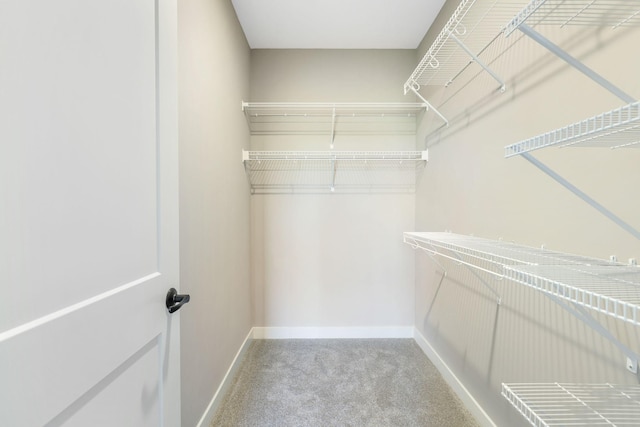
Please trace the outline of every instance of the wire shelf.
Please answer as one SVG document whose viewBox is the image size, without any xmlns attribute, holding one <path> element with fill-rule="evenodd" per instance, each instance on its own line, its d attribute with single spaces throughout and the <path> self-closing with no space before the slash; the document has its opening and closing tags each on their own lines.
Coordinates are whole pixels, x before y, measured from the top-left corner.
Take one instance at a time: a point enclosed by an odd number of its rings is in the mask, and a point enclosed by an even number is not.
<svg viewBox="0 0 640 427">
<path fill-rule="evenodd" d="M 573 146 L 606 147 L 612 148 L 631 147 L 637 146 L 640 142 L 640 102 L 635 102 L 619 108 L 570 125 L 505 147 L 505 157 L 510 157 L 550 146 L 558 145 L 562 147 Z"/>
<path fill-rule="evenodd" d="M 413 192 L 418 174 L 422 171 L 428 159 L 427 151 L 243 151 L 243 160 L 253 194 L 294 193 L 310 193 Z"/>
<path fill-rule="evenodd" d="M 531 26 L 540 25 L 557 25 L 561 26 L 570 25 L 604 26 L 614 28 L 622 26 L 634 26 L 640 24 L 640 1 L 636 0 L 532 0 L 524 9 L 513 18 L 506 27 L 505 34 L 508 35 L 524 22 Z"/>
<path fill-rule="evenodd" d="M 466 105 L 470 105 L 489 96 L 506 90 L 504 70 L 500 69 L 503 56 L 520 38 L 506 38 L 502 36 L 505 25 L 522 7 L 526 0 L 462 0 L 450 18 L 404 84 L 405 95 L 411 90 L 419 98 L 426 102 L 445 123 L 449 124 L 448 119 L 456 119 L 460 108 L 449 102 L 464 93 Z M 431 88 L 422 91 L 425 86 Z"/>
<path fill-rule="evenodd" d="M 519 283 L 545 293 L 597 311 L 635 325 L 640 325 L 640 268 L 633 266 L 625 266 L 587 265 L 570 267 L 566 266 L 528 265 L 530 266 L 505 266 L 505 277 Z"/>
<path fill-rule="evenodd" d="M 502 383 L 502 395 L 534 426 L 593 426 L 597 425 L 608 426 L 640 426 L 640 387 L 629 385 L 593 384 L 563 384 L 557 383 L 541 384 L 506 384 Z"/>
<path fill-rule="evenodd" d="M 294 134 L 345 134 L 372 135 L 387 134 L 412 135 L 416 133 L 418 119 L 424 112 L 427 104 L 421 103 L 287 103 L 265 102 L 243 102 L 242 106 L 250 131 L 253 135 Z"/>
<path fill-rule="evenodd" d="M 640 325 L 640 267 L 589 257 L 529 247 L 512 243 L 446 233 L 405 232 L 403 241 L 415 248 L 422 249 L 433 255 L 441 256 L 502 278 L 507 278 L 515 282 L 625 321 L 635 325 Z"/>
<path fill-rule="evenodd" d="M 513 16 L 511 12 L 504 13 L 503 6 L 514 2 L 495 0 L 491 1 L 471 0 L 462 0 L 459 5 L 404 85 L 405 93 L 412 87 L 418 89 L 422 85 L 439 85 L 448 86 L 462 70 L 474 63 L 470 53 L 477 55 L 481 54 L 502 31 L 508 16 Z M 461 47 L 461 43 L 466 47 L 469 51 Z"/>
</svg>

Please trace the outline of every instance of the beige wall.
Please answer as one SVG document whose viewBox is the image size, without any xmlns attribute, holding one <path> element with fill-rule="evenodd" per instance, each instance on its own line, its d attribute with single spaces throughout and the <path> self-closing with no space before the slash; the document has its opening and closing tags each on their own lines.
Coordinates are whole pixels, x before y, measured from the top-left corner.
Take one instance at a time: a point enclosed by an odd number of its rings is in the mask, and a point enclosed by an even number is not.
<svg viewBox="0 0 640 427">
<path fill-rule="evenodd" d="M 495 66 L 508 76 L 507 91 L 481 107 L 467 110 L 463 119 L 453 123 L 441 139 L 428 141 L 431 161 L 420 182 L 416 200 L 416 231 L 452 230 L 456 233 L 509 240 L 524 244 L 602 258 L 617 255 L 619 259 L 640 258 L 640 243 L 522 158 L 504 159 L 502 147 L 625 104 L 556 58 L 548 55 L 524 68 L 524 72 L 513 75 L 513 71 L 523 65 L 522 60 L 539 54 L 540 47 L 525 42 Z M 550 300 L 517 284 L 481 276 L 502 295 L 502 304 L 497 306 L 495 299 L 468 269 L 451 263 L 443 263 L 449 274 L 439 287 L 442 271 L 423 253 L 416 253 L 416 326 L 429 340 L 463 382 L 499 425 L 525 425 L 523 419 L 507 406 L 500 394 L 500 382 L 581 382 L 637 384 L 639 380 L 625 370 L 625 356 L 589 328 L 574 319 Z M 605 148 L 548 149 L 532 154 L 638 229 L 640 203 L 634 195 L 634 186 L 640 181 L 640 149 L 612 150 Z M 633 96 L 640 96 L 640 61 L 634 54 L 640 34 L 637 30 L 595 31 L 581 28 L 574 36 L 573 54 Z M 640 352 L 640 328 L 621 324 L 610 319 L 597 317 L 636 352 Z M 421 48 L 422 53 L 428 47 L 456 5 L 450 2 Z M 464 109 L 474 94 L 472 88 L 446 107 L 451 115 Z M 424 126 L 432 129 L 440 123 L 431 115 Z M 441 99 L 442 91 L 434 90 L 430 94 L 434 100 Z M 557 30 L 548 37 L 563 37 Z"/>
<path fill-rule="evenodd" d="M 241 161 L 241 150 L 248 147 L 249 139 L 246 123 L 240 109 L 241 100 L 248 97 L 249 79 L 249 50 L 230 1 L 191 0 L 179 2 L 180 212 L 181 288 L 192 296 L 191 302 L 181 310 L 182 425 L 194 426 L 202 416 L 251 327 L 249 267 L 249 191 Z"/>
<path fill-rule="evenodd" d="M 414 226 L 414 194 L 399 194 L 256 195 L 252 197 L 252 277 L 255 325 L 269 327 L 360 327 L 411 326 L 413 322 L 413 259 L 405 255 L 400 233 Z M 251 101 L 346 102 L 412 102 L 403 96 L 402 85 L 414 62 L 414 51 L 270 50 L 253 50 L 252 54 L 251 81 Z M 349 137 L 337 135 L 335 150 L 414 150 L 415 136 L 389 136 Z M 251 137 L 253 149 L 329 150 L 329 137 L 294 136 L 255 136 Z"/>
<path fill-rule="evenodd" d="M 423 254 L 414 252 L 401 242 L 401 231 L 453 231 L 457 233 L 512 240 L 519 243 L 605 258 L 615 253 L 621 260 L 640 257 L 638 242 L 521 158 L 503 159 L 503 146 L 622 105 L 617 99 L 550 55 L 514 74 L 522 60 L 539 54 L 540 48 L 527 44 L 515 56 L 506 56 L 499 68 L 507 74 L 507 92 L 476 108 L 469 109 L 437 140 L 429 140 L 430 161 L 419 183 L 417 194 L 370 195 L 250 195 L 240 159 L 240 149 L 249 147 L 249 137 L 239 101 L 361 102 L 414 101 L 402 95 L 402 85 L 420 58 L 414 51 L 256 50 L 250 53 L 229 1 L 180 3 L 181 287 L 192 294 L 192 303 L 182 313 L 183 425 L 194 425 L 202 414 L 251 326 L 409 326 L 415 324 L 499 425 L 525 425 L 499 394 L 500 382 L 547 381 L 638 383 L 624 368 L 624 358 L 618 350 L 542 296 L 506 281 L 487 280 L 503 296 L 500 306 L 472 273 L 460 266 L 443 263 L 449 274 L 439 287 L 442 271 Z M 640 150 L 574 149 L 548 149 L 535 155 L 637 228 L 640 203 L 632 195 L 639 178 Z M 570 51 L 635 97 L 640 95 L 640 61 L 632 55 L 639 32 L 622 29 L 612 33 L 580 30 Z M 424 136 L 441 123 L 431 114 L 426 116 L 417 146 L 413 137 L 337 138 L 336 149 L 423 149 Z M 328 149 L 328 138 L 256 136 L 250 138 L 252 149 Z M 636 351 L 640 351 L 640 330 L 608 319 L 602 321 Z M 476 88 L 470 87 L 442 110 L 453 117 L 467 106 Z M 419 51 L 424 52 L 458 3 L 450 1 Z M 430 99 L 442 99 L 442 91 L 425 90 Z"/>
</svg>

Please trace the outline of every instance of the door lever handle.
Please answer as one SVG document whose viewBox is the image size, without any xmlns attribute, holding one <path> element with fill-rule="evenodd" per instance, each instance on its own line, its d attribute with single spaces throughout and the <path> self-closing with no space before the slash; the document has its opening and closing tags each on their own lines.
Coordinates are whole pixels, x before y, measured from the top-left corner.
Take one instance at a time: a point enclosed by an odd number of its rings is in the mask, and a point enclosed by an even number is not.
<svg viewBox="0 0 640 427">
<path fill-rule="evenodd" d="M 166 296 L 166 306 L 169 312 L 169 313 L 173 313 L 181 308 L 182 306 L 190 301 L 190 294 L 178 294 L 176 288 L 171 288 L 168 292 Z"/>
</svg>

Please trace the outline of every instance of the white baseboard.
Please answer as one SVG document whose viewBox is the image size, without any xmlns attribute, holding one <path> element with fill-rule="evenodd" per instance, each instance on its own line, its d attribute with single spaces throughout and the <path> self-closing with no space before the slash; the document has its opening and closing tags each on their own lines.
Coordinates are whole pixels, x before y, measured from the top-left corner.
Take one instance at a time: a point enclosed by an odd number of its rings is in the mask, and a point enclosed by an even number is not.
<svg viewBox="0 0 640 427">
<path fill-rule="evenodd" d="M 197 427 L 208 427 L 211 423 L 214 415 L 230 387 L 235 374 L 253 338 L 254 332 L 252 328 L 238 351 L 232 362 L 221 383 L 204 413 L 197 425 Z"/>
<path fill-rule="evenodd" d="M 254 327 L 254 339 L 319 339 L 342 338 L 414 338 L 414 330 L 413 326 L 400 326 L 396 327 Z"/>
<path fill-rule="evenodd" d="M 414 328 L 414 338 L 416 342 L 426 355 L 436 367 L 448 384 L 458 396 L 466 407 L 481 425 L 486 426 L 496 427 L 496 425 L 454 373 L 420 332 Z"/>
</svg>

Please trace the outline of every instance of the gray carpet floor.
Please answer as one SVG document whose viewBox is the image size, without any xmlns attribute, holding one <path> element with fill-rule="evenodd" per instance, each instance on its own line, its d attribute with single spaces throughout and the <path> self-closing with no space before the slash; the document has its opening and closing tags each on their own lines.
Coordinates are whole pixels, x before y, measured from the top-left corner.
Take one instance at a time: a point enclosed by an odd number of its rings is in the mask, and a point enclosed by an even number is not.
<svg viewBox="0 0 640 427">
<path fill-rule="evenodd" d="M 316 426 L 320 427 L 337 426 L 417 426 L 462 427 L 478 425 L 415 342 L 410 339 L 319 339 L 315 340 L 256 340 L 252 342 L 234 379 L 233 384 L 214 417 L 211 426 Z"/>
</svg>

